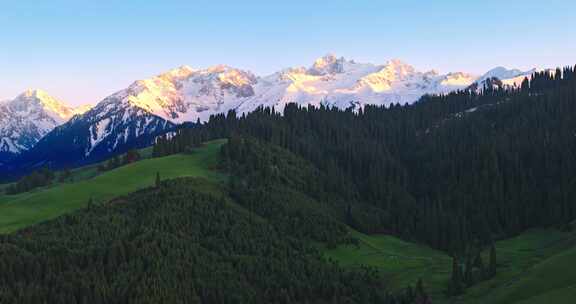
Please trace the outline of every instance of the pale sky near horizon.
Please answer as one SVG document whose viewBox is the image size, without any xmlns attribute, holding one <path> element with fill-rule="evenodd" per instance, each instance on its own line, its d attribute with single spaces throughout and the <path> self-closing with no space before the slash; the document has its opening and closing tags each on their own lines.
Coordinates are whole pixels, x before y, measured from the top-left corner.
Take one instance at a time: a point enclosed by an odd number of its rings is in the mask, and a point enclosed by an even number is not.
<svg viewBox="0 0 576 304">
<path fill-rule="evenodd" d="M 70 104 L 95 103 L 136 80 L 146 78 L 185 64 L 199 69 L 220 63 L 249 70 L 259 75 L 266 75 L 286 67 L 311 65 L 317 57 L 331 53 L 361 62 L 383 63 L 396 57 L 422 70 L 436 69 L 441 72 L 460 71 L 481 74 L 496 65 L 527 70 L 534 67 L 552 67 L 576 64 L 576 29 L 573 19 L 576 12 L 576 0 L 536 0 L 430 1 L 421 0 L 385 1 L 354 0 L 342 1 L 178 1 L 174 0 L 74 1 L 67 0 L 37 1 L 22 0 L 14 1 L 0 0 L 0 100 L 13 98 L 27 88 L 40 88 Z"/>
</svg>

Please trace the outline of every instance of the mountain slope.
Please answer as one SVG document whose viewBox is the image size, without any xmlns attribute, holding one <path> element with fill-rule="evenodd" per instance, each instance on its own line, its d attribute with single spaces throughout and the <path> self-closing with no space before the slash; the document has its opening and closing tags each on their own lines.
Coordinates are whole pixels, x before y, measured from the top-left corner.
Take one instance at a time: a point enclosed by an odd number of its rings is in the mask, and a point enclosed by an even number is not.
<svg viewBox="0 0 576 304">
<path fill-rule="evenodd" d="M 29 149 L 45 135 L 57 126 L 62 124 L 75 115 L 87 110 L 85 106 L 75 109 L 56 99 L 50 96 L 45 91 L 29 89 L 14 99 L 0 103 L 0 153 L 6 156 L 20 153 Z"/>
<path fill-rule="evenodd" d="M 47 165 L 56 168 L 60 168 L 68 166 L 76 166 L 102 160 L 114 154 L 121 153 L 133 148 L 140 148 L 148 146 L 153 143 L 156 137 L 174 129 L 176 125 L 150 113 L 140 107 L 129 102 L 125 103 L 121 101 L 117 95 L 112 95 L 84 114 L 76 116 L 66 123 L 54 129 L 44 137 L 31 149 L 27 151 L 14 160 L 19 171 L 25 171 Z"/>
<path fill-rule="evenodd" d="M 520 87 L 524 79 L 528 78 L 529 79 L 533 76 L 531 75 L 539 70 L 533 69 L 527 71 L 523 71 L 516 69 L 508 69 L 504 67 L 497 67 L 490 70 L 483 75 L 476 79 L 473 84 L 468 87 L 473 90 L 478 90 L 482 89 L 486 86 L 493 87 L 516 88 Z"/>
<path fill-rule="evenodd" d="M 217 164 L 217 157 L 220 147 L 226 142 L 222 140 L 215 140 L 207 143 L 201 147 L 196 149 L 193 154 L 182 154 L 159 158 L 147 159 L 112 170 L 90 179 L 67 183 L 57 184 L 48 188 L 12 195 L 0 194 L 0 233 L 12 232 L 30 225 L 45 221 L 85 206 L 90 198 L 97 202 L 105 201 L 119 195 L 123 195 L 153 185 L 156 172 L 160 173 L 162 179 L 166 179 L 187 176 L 198 176 L 213 180 L 221 179 L 220 173 L 209 170 Z"/>
<path fill-rule="evenodd" d="M 126 89 L 115 94 L 116 98 L 136 105 L 158 116 L 175 123 L 205 121 L 212 115 L 233 110 L 242 113 L 250 112 L 261 106 L 273 106 L 280 111 L 289 103 L 297 103 L 301 105 L 330 105 L 343 109 L 353 106 L 363 106 L 367 104 L 385 105 L 400 102 L 414 102 L 424 94 L 443 93 L 467 87 L 478 77 L 464 73 L 453 73 L 441 75 L 434 71 L 420 72 L 413 67 L 398 60 L 393 60 L 383 65 L 359 63 L 332 55 L 327 55 L 316 60 L 310 68 L 291 68 L 263 77 L 258 77 L 250 72 L 223 65 L 197 70 L 184 66 L 146 80 L 137 81 Z"/>
</svg>

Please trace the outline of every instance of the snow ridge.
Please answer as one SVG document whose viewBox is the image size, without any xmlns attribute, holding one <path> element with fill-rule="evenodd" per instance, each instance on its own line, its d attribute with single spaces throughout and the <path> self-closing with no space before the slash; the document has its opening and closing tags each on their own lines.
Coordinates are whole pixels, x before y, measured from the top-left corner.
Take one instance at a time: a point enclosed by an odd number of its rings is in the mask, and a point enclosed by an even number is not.
<svg viewBox="0 0 576 304">
<path fill-rule="evenodd" d="M 322 104 L 345 109 L 351 106 L 359 108 L 367 104 L 386 105 L 394 103 L 412 103 L 425 94 L 437 94 L 465 88 L 472 84 L 479 77 L 461 72 L 441 75 L 434 71 L 420 72 L 410 65 L 398 60 L 392 60 L 382 65 L 362 63 L 329 54 L 317 59 L 309 68 L 301 67 L 291 68 L 263 77 L 256 76 L 250 72 L 222 65 L 201 69 L 195 69 L 185 66 L 172 70 L 149 79 L 137 81 L 127 88 L 112 95 L 119 103 L 134 106 L 174 123 L 205 121 L 213 114 L 224 113 L 234 109 L 238 114 L 252 111 L 261 106 L 270 106 L 281 112 L 287 103 L 318 106 Z"/>
</svg>

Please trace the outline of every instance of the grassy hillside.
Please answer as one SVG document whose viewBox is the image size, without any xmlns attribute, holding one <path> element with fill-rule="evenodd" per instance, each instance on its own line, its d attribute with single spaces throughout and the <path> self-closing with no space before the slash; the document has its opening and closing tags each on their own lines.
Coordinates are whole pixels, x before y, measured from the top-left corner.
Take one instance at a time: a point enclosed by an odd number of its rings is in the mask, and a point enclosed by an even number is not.
<svg viewBox="0 0 576 304">
<path fill-rule="evenodd" d="M 499 299 L 499 303 L 508 303 L 519 300 L 523 303 L 569 303 L 570 300 L 574 301 L 576 294 L 576 274 L 573 269 L 576 269 L 576 248 L 572 249 L 554 256 L 537 265 L 522 278 Z"/>
<path fill-rule="evenodd" d="M 576 276 L 572 270 L 576 267 L 576 234 L 561 232 L 554 230 L 532 230 L 512 239 L 504 240 L 497 243 L 499 271 L 495 278 L 468 290 L 462 298 L 462 303 L 570 303 L 569 299 L 573 299 L 576 294 Z"/>
<path fill-rule="evenodd" d="M 572 285 L 564 288 L 552 289 L 554 290 L 550 291 L 530 298 L 516 303 L 519 304 L 536 304 L 559 303 L 573 303 L 576 298 L 576 285 Z"/>
<path fill-rule="evenodd" d="M 576 268 L 576 234 L 563 232 L 551 229 L 534 229 L 513 238 L 496 242 L 498 265 L 498 273 L 496 277 L 468 289 L 464 295 L 456 299 L 447 299 L 443 293 L 447 281 L 450 277 L 451 259 L 443 253 L 424 246 L 403 241 L 391 236 L 383 235 L 365 235 L 354 231 L 351 235 L 359 240 L 358 246 L 348 245 L 324 251 L 327 256 L 348 267 L 357 267 L 361 265 L 373 266 L 381 270 L 388 285 L 394 289 L 403 288 L 409 284 L 414 285 L 419 278 L 423 278 L 425 287 L 436 303 L 449 303 L 454 300 L 458 303 L 527 303 L 531 304 L 558 303 L 568 303 L 576 297 L 576 275 L 570 270 Z"/>
<path fill-rule="evenodd" d="M 107 165 L 107 160 L 102 162 L 89 165 L 74 169 L 70 171 L 71 175 L 70 180 L 74 182 L 93 178 L 103 173 L 98 170 L 99 165 Z M 152 158 L 152 154 L 153 150 L 152 147 L 149 147 L 138 150 L 141 160 Z M 48 187 L 54 186 L 58 186 L 59 184 L 57 181 L 56 183 Z M 57 174 L 62 174 L 62 172 L 57 172 Z"/>
<path fill-rule="evenodd" d="M 347 245 L 325 251 L 326 256 L 330 257 L 344 266 L 355 267 L 362 265 L 370 266 L 380 269 L 390 287 L 397 290 L 405 287 L 409 284 L 414 285 L 419 278 L 423 279 L 430 295 L 435 298 L 440 297 L 446 280 L 450 275 L 451 259 L 446 254 L 428 247 L 404 241 L 390 235 L 366 235 L 352 230 L 351 235 L 360 241 L 358 245 Z"/>
<path fill-rule="evenodd" d="M 217 163 L 218 151 L 225 140 L 217 140 L 208 143 L 188 154 L 181 154 L 160 158 L 148 159 L 124 166 L 91 178 L 72 183 L 59 184 L 57 186 L 14 195 L 0 195 L 0 233 L 7 233 L 49 219 L 54 218 L 65 213 L 85 206 L 91 196 L 97 202 L 108 200 L 119 195 L 123 195 L 153 184 L 155 179 L 156 172 L 160 172 L 162 179 L 172 178 L 184 176 L 201 176 L 214 180 L 222 179 L 221 174 L 213 170 Z M 77 170 L 77 174 L 89 174 L 96 169 L 91 167 Z"/>
</svg>

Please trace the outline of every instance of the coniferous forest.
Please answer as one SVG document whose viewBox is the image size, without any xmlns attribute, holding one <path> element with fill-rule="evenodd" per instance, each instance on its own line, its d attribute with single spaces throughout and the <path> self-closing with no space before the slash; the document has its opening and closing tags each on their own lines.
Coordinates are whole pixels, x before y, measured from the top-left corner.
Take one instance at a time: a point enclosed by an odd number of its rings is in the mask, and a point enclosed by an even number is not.
<svg viewBox="0 0 576 304">
<path fill-rule="evenodd" d="M 0 238 L 0 303 L 431 303 L 421 283 L 405 292 L 389 293 L 385 282 L 373 268 L 346 269 L 321 255 L 317 245 L 354 244 L 347 227 L 369 234 L 382 232 L 448 252 L 455 260 L 447 293 L 456 296 L 467 286 L 495 275 L 498 270 L 493 242 L 538 226 L 561 228 L 576 219 L 576 75 L 572 67 L 553 72 L 537 72 L 516 88 L 506 88 L 491 80 L 482 90 L 465 90 L 440 96 L 425 96 L 416 104 L 341 110 L 325 106 L 304 108 L 288 103 L 281 114 L 271 107 L 239 116 L 234 112 L 214 116 L 206 123 L 178 130 L 175 136 L 158 138 L 153 154 L 158 157 L 186 151 L 210 139 L 229 138 L 221 150 L 219 170 L 230 176 L 221 184 L 190 178 L 161 181 L 160 174 L 149 188 L 102 204 L 88 203 L 84 209 Z M 489 259 L 483 263 L 479 251 L 489 249 Z"/>
<path fill-rule="evenodd" d="M 303 303 L 330 303 L 334 301 L 345 303 L 393 303 L 397 300 L 413 301 L 417 295 L 394 297 L 387 294 L 382 283 L 372 270 L 345 271 L 321 257 L 318 251 L 298 237 L 301 232 L 288 230 L 284 223 L 265 216 L 257 216 L 238 204 L 214 185 L 198 179 L 183 179 L 161 182 L 158 186 L 116 199 L 104 205 L 90 204 L 81 211 L 23 231 L 16 235 L 3 236 L 0 248 L 0 299 L 2 303 Z M 310 236 L 315 239 L 333 238 L 342 233 L 341 226 L 328 220 L 321 226 L 337 229 L 325 235 Z"/>
<path fill-rule="evenodd" d="M 247 139 L 283 148 L 303 158 L 318 172 L 301 185 L 301 190 L 318 198 L 338 218 L 354 228 L 368 233 L 385 232 L 420 241 L 453 254 L 463 253 L 471 243 L 489 245 L 493 240 L 517 234 L 531 227 L 560 226 L 576 219 L 576 119 L 576 77 L 573 67 L 552 72 L 538 72 L 516 89 L 505 88 L 489 81 L 480 94 L 473 90 L 461 91 L 442 96 L 425 96 L 416 104 L 385 107 L 368 106 L 356 112 L 352 110 L 342 111 L 324 106 L 301 108 L 293 104 L 288 104 L 282 114 L 268 108 L 238 117 L 234 112 L 216 116 L 200 127 L 181 130 L 171 141 L 161 141 L 154 149 L 158 155 L 173 153 L 210 138 L 231 137 L 230 143 L 223 153 L 251 170 L 264 174 L 261 181 L 265 181 L 279 160 L 271 154 L 264 159 L 250 159 L 242 148 Z"/>
</svg>

